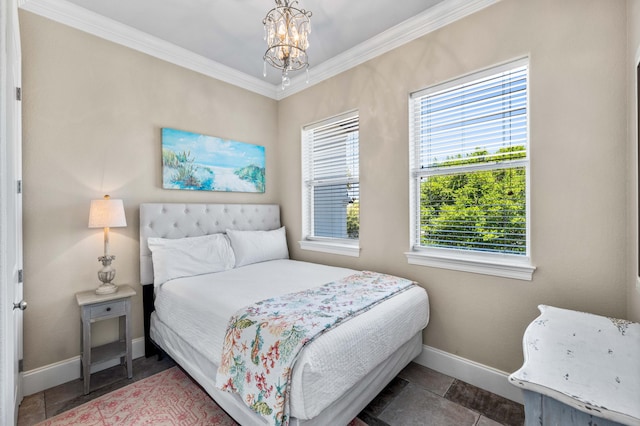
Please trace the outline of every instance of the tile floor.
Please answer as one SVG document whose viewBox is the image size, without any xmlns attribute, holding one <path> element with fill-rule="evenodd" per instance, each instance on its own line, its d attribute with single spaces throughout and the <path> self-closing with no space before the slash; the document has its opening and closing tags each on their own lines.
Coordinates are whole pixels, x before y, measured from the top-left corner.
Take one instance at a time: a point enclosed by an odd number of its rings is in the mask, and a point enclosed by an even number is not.
<svg viewBox="0 0 640 426">
<path fill-rule="evenodd" d="M 358 417 L 370 426 L 402 426 L 407 425 L 464 426 L 524 425 L 524 406 L 411 362 L 362 412 Z M 127 378 L 124 367 L 119 366 L 91 375 L 91 393 L 86 396 L 82 394 L 82 380 L 77 380 L 25 397 L 20 407 L 18 426 L 29 426 L 131 383 Z M 134 381 L 147 377 L 174 365 L 173 361 L 166 357 L 159 362 L 156 357 L 134 359 Z"/>
</svg>

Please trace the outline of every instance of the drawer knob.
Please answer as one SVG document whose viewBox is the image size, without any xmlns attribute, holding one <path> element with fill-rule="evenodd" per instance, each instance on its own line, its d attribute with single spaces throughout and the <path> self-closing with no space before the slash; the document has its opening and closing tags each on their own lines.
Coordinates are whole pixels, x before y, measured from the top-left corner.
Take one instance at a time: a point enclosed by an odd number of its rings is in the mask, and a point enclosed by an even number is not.
<svg viewBox="0 0 640 426">
<path fill-rule="evenodd" d="M 107 312 L 111 311 L 111 307 L 107 307 L 106 310 Z"/>
</svg>

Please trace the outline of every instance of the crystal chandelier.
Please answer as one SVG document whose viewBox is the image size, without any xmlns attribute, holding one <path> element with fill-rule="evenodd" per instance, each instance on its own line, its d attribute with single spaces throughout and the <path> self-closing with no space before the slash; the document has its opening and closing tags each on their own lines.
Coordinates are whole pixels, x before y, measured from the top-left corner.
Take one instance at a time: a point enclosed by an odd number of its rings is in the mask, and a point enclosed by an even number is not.
<svg viewBox="0 0 640 426">
<path fill-rule="evenodd" d="M 308 77 L 308 60 L 306 51 L 309 46 L 308 36 L 311 31 L 310 22 L 311 12 L 293 7 L 298 4 L 298 0 L 276 0 L 276 7 L 268 12 L 263 20 L 264 28 L 264 38 L 267 42 L 268 47 L 263 57 L 264 61 L 263 76 L 267 76 L 267 62 L 272 66 L 282 71 L 282 90 L 290 84 L 289 71 L 295 71 L 306 68 Z"/>
</svg>

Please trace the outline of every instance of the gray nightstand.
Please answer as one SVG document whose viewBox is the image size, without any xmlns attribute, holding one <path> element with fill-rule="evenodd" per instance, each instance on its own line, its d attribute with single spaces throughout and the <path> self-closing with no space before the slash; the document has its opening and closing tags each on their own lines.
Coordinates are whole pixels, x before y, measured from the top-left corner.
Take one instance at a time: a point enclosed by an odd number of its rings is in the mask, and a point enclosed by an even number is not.
<svg viewBox="0 0 640 426">
<path fill-rule="evenodd" d="M 81 309 L 82 327 L 82 372 L 84 383 L 84 394 L 88 394 L 90 390 L 90 373 L 91 365 L 120 357 L 120 361 L 123 365 L 126 357 L 126 365 L 128 378 L 132 378 L 132 349 L 131 326 L 131 299 L 136 293 L 130 286 L 121 285 L 116 293 L 104 295 L 97 295 L 94 290 L 76 293 L 77 302 Z M 120 326 L 119 340 L 100 346 L 91 348 L 91 324 L 97 321 L 105 320 L 112 318 L 119 318 Z"/>
</svg>

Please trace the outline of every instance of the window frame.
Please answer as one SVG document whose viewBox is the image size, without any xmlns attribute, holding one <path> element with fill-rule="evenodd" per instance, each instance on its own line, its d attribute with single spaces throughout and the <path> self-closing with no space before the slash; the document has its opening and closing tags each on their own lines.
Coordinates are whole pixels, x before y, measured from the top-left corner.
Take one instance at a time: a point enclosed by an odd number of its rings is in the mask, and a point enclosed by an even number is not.
<svg viewBox="0 0 640 426">
<path fill-rule="evenodd" d="M 302 239 L 298 242 L 301 249 L 326 253 L 355 257 L 359 257 L 360 253 L 359 238 L 339 238 L 316 236 L 312 234 L 313 226 L 313 198 L 312 191 L 309 191 L 307 182 L 310 178 L 310 173 L 309 169 L 311 160 L 309 157 L 309 148 L 307 144 L 312 142 L 308 136 L 308 132 L 315 129 L 345 120 L 356 118 L 358 122 L 358 164 L 360 161 L 360 145 L 359 128 L 360 122 L 359 111 L 355 109 L 303 126 L 301 130 L 301 166 L 302 234 Z M 358 166 L 358 175 L 356 181 L 360 185 L 360 175 Z M 360 201 L 361 197 L 357 200 Z"/>
<path fill-rule="evenodd" d="M 536 268 L 531 263 L 531 230 L 530 197 L 531 192 L 530 177 L 530 95 L 531 91 L 529 58 L 526 57 L 481 70 L 414 92 L 409 95 L 409 119 L 410 203 L 410 251 L 405 253 L 409 264 L 433 267 L 503 277 L 530 281 Z M 483 252 L 478 250 L 467 250 L 451 248 L 423 247 L 419 245 L 420 209 L 420 179 L 426 174 L 416 171 L 420 168 L 419 159 L 420 141 L 414 125 L 418 113 L 415 109 L 416 99 L 511 70 L 527 66 L 526 132 L 527 136 L 526 160 L 514 160 L 508 163 L 509 167 L 525 167 L 525 182 L 526 254 L 522 255 Z M 480 163 L 454 168 L 448 173 L 439 171 L 431 174 L 449 174 L 494 169 L 493 166 Z M 498 163 L 495 168 L 500 168 L 504 163 Z"/>
</svg>

